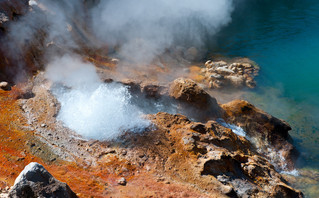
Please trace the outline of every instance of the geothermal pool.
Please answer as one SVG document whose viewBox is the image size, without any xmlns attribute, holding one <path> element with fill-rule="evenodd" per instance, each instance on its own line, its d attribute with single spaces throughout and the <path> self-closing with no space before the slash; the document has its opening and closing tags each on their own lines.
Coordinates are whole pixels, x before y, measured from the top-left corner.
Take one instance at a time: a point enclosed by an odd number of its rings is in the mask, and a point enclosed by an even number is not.
<svg viewBox="0 0 319 198">
<path fill-rule="evenodd" d="M 292 135 L 295 144 L 301 152 L 300 167 L 305 168 L 305 167 L 318 169 L 319 165 L 319 118 L 318 114 L 319 106 L 319 25 L 318 21 L 319 15 L 319 2 L 315 0 L 297 1 L 252 1 L 248 0 L 243 4 L 239 4 L 234 11 L 232 18 L 232 22 L 219 33 L 217 37 L 212 39 L 208 47 L 213 52 L 228 56 L 246 56 L 257 62 L 261 68 L 260 75 L 257 80 L 258 88 L 255 90 L 246 94 L 245 99 L 260 107 L 269 113 L 285 120 L 291 124 L 293 129 L 290 133 Z"/>
</svg>

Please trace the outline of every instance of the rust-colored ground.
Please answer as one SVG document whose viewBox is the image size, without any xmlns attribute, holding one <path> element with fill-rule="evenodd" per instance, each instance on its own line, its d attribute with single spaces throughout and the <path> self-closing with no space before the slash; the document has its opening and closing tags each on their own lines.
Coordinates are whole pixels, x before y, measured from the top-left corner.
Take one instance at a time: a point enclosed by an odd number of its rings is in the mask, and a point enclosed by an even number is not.
<svg viewBox="0 0 319 198">
<path fill-rule="evenodd" d="M 55 177 L 62 182 L 66 182 L 79 197 L 207 197 L 195 189 L 188 189 L 188 186 L 183 184 L 173 184 L 168 181 L 158 181 L 152 173 L 152 171 L 140 170 L 128 163 L 115 157 L 103 164 L 87 167 L 83 164 L 79 164 L 67 162 L 57 159 L 53 161 L 41 158 L 33 154 L 34 148 L 30 149 L 30 143 L 37 142 L 37 138 L 32 131 L 28 130 L 27 120 L 23 115 L 17 99 L 20 94 L 18 87 L 13 87 L 11 91 L 4 91 L 0 90 L 0 188 L 13 185 L 15 179 L 28 163 L 33 162 L 37 162 L 41 164 Z M 122 186 L 117 183 L 118 179 L 124 176 L 128 182 L 127 186 Z M 35 149 L 41 150 L 46 150 L 45 146 L 40 146 Z M 40 144 L 36 144 L 36 147 Z"/>
<path fill-rule="evenodd" d="M 29 141 L 35 141 L 35 139 L 32 131 L 25 130 L 23 126 L 26 126 L 27 121 L 21 113 L 21 111 L 16 99 L 19 92 L 16 87 L 12 91 L 8 92 L 0 90 L 0 185 L 3 189 L 6 185 L 10 186 L 13 185 L 15 179 L 25 166 L 31 162 L 37 162 L 42 164 L 58 179 L 64 182 L 67 182 L 72 189 L 84 197 L 88 197 L 92 196 L 97 197 L 102 196 L 105 191 L 106 185 L 116 179 L 113 175 L 105 174 L 102 167 L 100 170 L 86 169 L 80 167 L 73 163 L 70 163 L 58 161 L 53 163 L 45 161 L 31 154 L 28 146 L 26 146 Z"/>
</svg>

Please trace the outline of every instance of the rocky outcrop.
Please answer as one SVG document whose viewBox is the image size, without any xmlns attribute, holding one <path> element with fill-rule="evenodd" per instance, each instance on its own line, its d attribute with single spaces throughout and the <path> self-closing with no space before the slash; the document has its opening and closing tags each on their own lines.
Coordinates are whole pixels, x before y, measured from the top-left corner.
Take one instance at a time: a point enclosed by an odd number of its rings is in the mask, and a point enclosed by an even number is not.
<svg viewBox="0 0 319 198">
<path fill-rule="evenodd" d="M 131 178 L 139 172 L 145 170 L 155 175 L 160 175 L 159 182 L 163 180 L 173 185 L 183 183 L 194 192 L 196 188 L 209 196 L 256 197 L 274 197 L 278 196 L 291 197 L 302 197 L 302 193 L 290 187 L 277 171 L 276 167 L 270 161 L 258 144 L 275 149 L 266 137 L 279 138 L 289 138 L 288 131 L 289 126 L 284 122 L 269 115 L 245 101 L 239 101 L 228 104 L 220 105 L 198 85 L 194 81 L 186 79 L 176 79 L 170 86 L 153 83 L 139 83 L 128 80 L 120 82 L 126 86 L 136 100 L 145 104 L 150 101 L 159 101 L 167 97 L 170 102 L 175 102 L 181 110 L 190 109 L 195 109 L 199 115 L 206 115 L 205 119 L 201 117 L 200 122 L 195 122 L 185 116 L 165 113 L 158 113 L 147 117 L 155 124 L 142 133 L 134 133 L 126 132 L 115 141 L 103 142 L 83 139 L 72 131 L 64 127 L 62 123 L 56 120 L 56 116 L 59 110 L 59 104 L 50 92 L 51 84 L 41 73 L 33 79 L 31 91 L 35 96 L 20 100 L 21 108 L 30 120 L 30 125 L 41 141 L 55 153 L 54 158 L 76 162 L 81 166 L 81 162 L 87 166 L 100 168 L 104 175 L 108 173 L 118 174 L 115 180 L 116 184 L 122 187 L 131 188 Z M 218 118 L 223 118 L 225 122 L 244 128 L 245 132 L 240 135 L 236 134 L 232 126 L 221 122 Z M 33 152 L 45 159 L 50 160 L 54 157 L 41 153 Z M 190 115 L 196 115 L 196 111 L 188 111 Z M 112 80 L 106 80 L 107 83 L 117 83 Z M 284 145 L 287 139 L 282 139 Z M 42 147 L 38 145 L 29 148 Z M 155 176 L 147 175 L 147 177 L 153 178 Z"/>
<path fill-rule="evenodd" d="M 215 98 L 211 97 L 206 91 L 195 82 L 190 79 L 178 78 L 172 82 L 169 88 L 169 96 L 181 102 L 181 108 L 185 111 L 186 115 L 198 115 L 197 118 L 200 119 L 204 119 L 208 117 L 216 117 L 214 118 L 220 117 L 221 113 L 221 109 L 218 104 Z"/>
<path fill-rule="evenodd" d="M 228 122 L 242 127 L 247 133 L 259 150 L 270 156 L 272 155 L 272 160 L 275 160 L 274 164 L 278 164 L 281 168 L 288 168 L 289 170 L 293 169 L 294 165 L 299 153 L 292 143 L 292 140 L 288 132 L 291 128 L 288 123 L 284 121 L 274 117 L 259 109 L 254 106 L 246 101 L 240 100 L 236 100 L 220 106 L 225 110 L 224 119 Z"/>
<path fill-rule="evenodd" d="M 25 168 L 16 179 L 14 186 L 11 189 L 9 195 L 10 198 L 19 198 L 52 197 L 76 198 L 76 194 L 72 191 L 68 185 L 59 181 L 52 176 L 43 166 L 37 163 L 33 162 L 28 165 Z"/>
<path fill-rule="evenodd" d="M 209 121 L 206 123 L 196 123 L 192 122 L 182 115 L 172 115 L 165 113 L 159 113 L 151 117 L 158 129 L 157 133 L 161 133 L 161 136 L 166 137 L 161 139 L 161 144 L 166 145 L 165 139 L 167 142 L 171 151 L 166 160 L 164 159 L 165 174 L 175 180 L 183 182 L 187 182 L 206 192 L 221 191 L 225 196 L 236 197 L 303 197 L 302 193 L 290 187 L 281 176 L 269 162 L 255 150 L 253 145 L 244 137 L 238 136 L 230 129 L 222 126 L 218 123 L 214 121 Z"/>
<path fill-rule="evenodd" d="M 190 79 L 179 78 L 175 80 L 174 80 L 170 87 L 169 92 L 170 96 L 176 99 L 190 104 L 195 106 L 199 108 L 206 108 L 210 106 L 212 102 L 214 106 L 215 105 L 218 105 L 216 99 L 213 98 L 207 93 L 198 85 L 192 80 Z"/>
<path fill-rule="evenodd" d="M 205 76 L 205 80 L 208 84 L 209 88 L 215 89 L 219 89 L 227 87 L 238 88 L 248 87 L 249 88 L 253 88 L 257 85 L 254 79 L 258 74 L 259 68 L 254 65 L 252 61 L 248 62 L 238 62 L 228 63 L 224 61 L 220 61 L 214 62 L 209 60 L 205 64 L 205 68 L 201 70 L 204 76 Z"/>
</svg>

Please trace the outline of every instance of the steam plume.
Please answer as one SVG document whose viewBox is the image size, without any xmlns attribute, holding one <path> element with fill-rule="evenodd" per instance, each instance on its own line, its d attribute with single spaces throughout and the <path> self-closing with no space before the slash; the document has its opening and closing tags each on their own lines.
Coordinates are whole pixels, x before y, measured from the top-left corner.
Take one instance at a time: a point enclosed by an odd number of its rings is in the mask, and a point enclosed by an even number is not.
<svg viewBox="0 0 319 198">
<path fill-rule="evenodd" d="M 85 137 L 96 139 L 110 139 L 114 138 L 123 131 L 131 130 L 138 131 L 148 126 L 149 122 L 141 118 L 141 113 L 138 108 L 132 105 L 130 101 L 131 96 L 126 87 L 113 84 L 102 84 L 99 79 L 92 64 L 81 61 L 80 57 L 73 55 L 65 55 L 65 56 L 57 58 L 48 64 L 46 72 L 46 77 L 56 83 L 61 83 L 71 88 L 69 90 L 62 87 L 58 87 L 53 90 L 55 95 L 61 104 L 61 109 L 58 116 L 58 119 L 62 120 L 66 126 L 74 130 Z"/>
<path fill-rule="evenodd" d="M 33 0 L 28 3 L 33 8 L 30 12 L 12 25 L 9 32 L 9 54 L 14 56 L 17 49 L 21 49 L 32 41 L 39 40 L 37 46 L 41 46 L 45 58 L 47 77 L 54 82 L 63 84 L 71 89 L 59 88 L 53 91 L 61 104 L 61 110 L 58 117 L 69 127 L 88 138 L 100 138 L 107 139 L 115 137 L 120 131 L 141 128 L 148 126 L 148 122 L 140 118 L 140 110 L 130 103 L 130 95 L 124 86 L 114 85 L 106 85 L 101 83 L 96 73 L 93 65 L 83 62 L 81 57 L 77 55 L 62 55 L 66 52 L 77 53 L 87 47 L 96 48 L 106 45 L 115 50 L 121 58 L 131 60 L 138 63 L 149 63 L 157 56 L 172 48 L 180 47 L 186 49 L 193 46 L 200 50 L 204 48 L 205 38 L 214 34 L 224 25 L 230 22 L 233 5 L 233 0 L 145 0 L 116 0 L 100 1 L 88 0 L 84 1 L 72 0 Z M 52 42 L 59 49 L 51 50 L 45 50 Z"/>
<path fill-rule="evenodd" d="M 132 1 L 130 0 L 111 0 L 109 1 L 103 1 L 92 11 L 93 29 L 97 36 L 108 44 L 113 46 L 120 45 L 119 54 L 122 57 L 131 59 L 135 61 L 144 63 L 150 61 L 157 55 L 161 54 L 167 49 L 173 46 L 191 47 L 202 48 L 207 37 L 215 34 L 220 28 L 231 20 L 230 14 L 233 9 L 233 4 L 232 0 L 155 0 L 157 1 L 141 0 Z"/>
</svg>

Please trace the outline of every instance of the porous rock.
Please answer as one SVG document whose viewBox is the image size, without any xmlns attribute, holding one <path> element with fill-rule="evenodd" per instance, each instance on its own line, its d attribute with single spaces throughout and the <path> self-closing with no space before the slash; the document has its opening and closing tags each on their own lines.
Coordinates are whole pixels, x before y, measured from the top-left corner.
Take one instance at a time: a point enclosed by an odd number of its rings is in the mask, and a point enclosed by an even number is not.
<svg viewBox="0 0 319 198">
<path fill-rule="evenodd" d="M 242 127 L 246 132 L 248 136 L 253 138 L 255 145 L 265 152 L 269 146 L 276 152 L 280 154 L 279 158 L 282 157 L 285 159 L 284 166 L 290 170 L 292 170 L 299 153 L 292 143 L 292 139 L 288 132 L 291 128 L 289 124 L 286 122 L 270 115 L 260 109 L 257 108 L 248 102 L 243 100 L 235 100 L 220 106 L 225 110 L 224 119 L 228 122 Z M 278 159 L 281 161 L 283 159 Z"/>
<path fill-rule="evenodd" d="M 159 130 L 157 133 L 163 133 L 160 135 L 166 137 L 169 143 L 175 142 L 172 144 L 168 144 L 174 152 L 170 153 L 160 154 L 167 157 L 165 164 L 165 174 L 170 176 L 171 179 L 192 184 L 198 188 L 210 193 L 216 191 L 218 191 L 226 196 L 237 197 L 303 197 L 303 194 L 299 191 L 290 187 L 276 170 L 272 164 L 255 150 L 252 144 L 246 138 L 236 135 L 232 130 L 221 125 L 215 121 L 208 121 L 207 123 L 193 122 L 181 115 L 173 115 L 161 112 L 153 116 L 153 121 Z"/>
<path fill-rule="evenodd" d="M 237 88 L 242 88 L 244 87 L 253 88 L 256 86 L 256 82 L 254 81 L 254 77 L 258 75 L 259 69 L 251 60 L 245 60 L 249 62 L 244 62 L 243 59 L 238 62 L 228 63 L 224 61 L 213 61 L 209 60 L 205 63 L 205 67 L 202 71 L 203 75 L 204 75 L 209 88 L 215 89 L 219 89 L 228 87 Z"/>
</svg>

